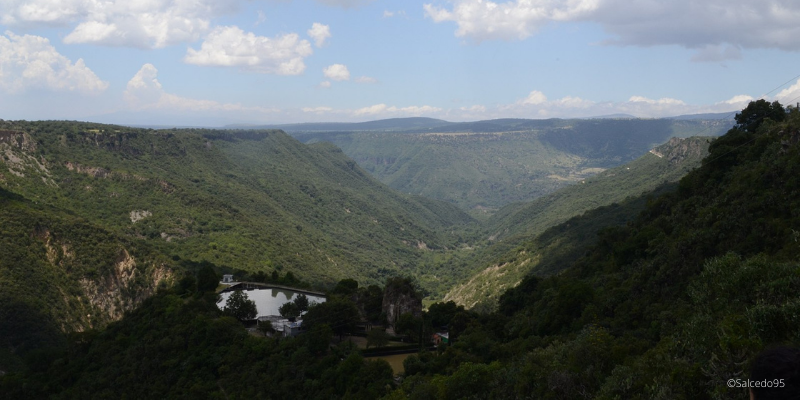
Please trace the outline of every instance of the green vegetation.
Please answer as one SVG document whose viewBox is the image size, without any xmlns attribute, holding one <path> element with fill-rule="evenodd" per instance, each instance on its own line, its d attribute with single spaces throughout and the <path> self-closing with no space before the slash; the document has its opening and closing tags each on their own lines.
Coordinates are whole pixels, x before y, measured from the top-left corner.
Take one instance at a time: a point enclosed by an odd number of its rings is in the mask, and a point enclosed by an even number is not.
<svg viewBox="0 0 800 400">
<path fill-rule="evenodd" d="M 329 145 L 304 146 L 277 132 L 136 132 L 133 136 L 92 133 L 81 124 L 57 123 L 58 136 L 0 132 L 4 168 L 0 193 L 2 307 L 2 356 L 15 348 L 0 378 L 0 398 L 252 397 L 283 398 L 643 398 L 745 398 L 745 390 L 726 387 L 727 379 L 744 376 L 755 353 L 773 343 L 800 343 L 800 233 L 800 111 L 759 100 L 736 116 L 736 127 L 711 143 L 701 164 L 675 184 L 660 184 L 690 169 L 688 162 L 704 154 L 703 138 L 672 143 L 637 161 L 638 169 L 654 171 L 648 178 L 625 178 L 620 168 L 579 186 L 597 199 L 612 186 L 632 193 L 597 208 L 582 196 L 562 205 L 517 206 L 502 211 L 503 218 L 535 221 L 536 227 L 513 223 L 507 232 L 492 228 L 500 243 L 477 251 L 458 245 L 481 230 L 449 222 L 444 215 L 470 220 L 456 210 L 388 192 L 378 199 L 378 185 Z M 304 324 L 309 331 L 293 339 L 249 334 L 237 320 L 218 310 L 212 288 L 219 272 L 240 266 L 264 281 L 320 280 L 334 286 L 327 302 L 309 306 Z M 496 311 L 479 314 L 454 302 L 433 303 L 425 313 L 418 309 L 423 292 L 447 266 L 467 272 L 471 253 L 499 255 L 495 260 L 519 283 L 499 296 Z M 434 351 L 406 357 L 403 383 L 395 384 L 386 362 L 367 362 L 343 337 L 362 322 L 384 322 L 388 318 L 398 332 L 422 345 L 433 331 L 447 327 L 450 343 Z M 339 253 L 366 260 L 398 260 L 408 254 L 407 267 L 368 273 L 375 265 L 353 265 L 317 276 L 302 262 L 288 263 L 283 247 L 270 247 L 264 264 L 247 264 L 257 239 L 291 248 L 295 236 L 309 241 L 300 258 L 316 260 Z M 364 210 L 397 217 L 387 229 L 341 221 L 325 213 L 364 198 L 356 188 L 372 193 L 378 203 L 364 204 Z M 161 214 L 200 218 L 203 208 L 210 214 L 205 225 L 186 224 L 191 235 L 166 239 L 159 235 L 176 222 Z M 197 151 L 221 169 L 191 172 L 217 186 L 195 189 L 180 174 L 207 164 L 182 158 Z M 201 255 L 209 243 L 229 245 L 217 260 L 245 260 L 235 266 L 216 265 Z M 142 191 L 119 204 L 96 193 L 130 193 Z M 271 222 L 273 230 L 262 236 L 247 221 Z M 291 160 L 306 159 L 304 171 L 280 170 Z M 420 277 L 378 279 L 391 271 L 412 272 Z M 93 208 L 81 201 L 89 185 L 98 199 Z M 97 325 L 82 314 L 97 309 L 106 321 Z M 384 343 L 385 335 L 368 330 L 369 345 Z M 352 244 L 325 234 L 350 231 Z M 158 158 L 159 175 L 143 160 Z M 658 190 L 643 195 L 636 191 L 649 184 Z M 288 175 L 297 186 L 274 183 Z M 333 285 L 329 277 L 342 275 L 356 271 Z M 278 224 L 291 216 L 294 230 Z M 119 296 L 99 292 L 99 282 Z M 247 251 L 229 248 L 240 241 Z M 277 216 L 262 211 L 269 205 Z"/>
<path fill-rule="evenodd" d="M 34 203 L 0 187 L 0 305 L 0 369 L 18 366 L 20 356 L 36 349 L 62 343 L 64 333 L 102 327 L 111 320 L 117 319 L 153 293 L 157 287 L 172 285 L 174 262 L 156 251 L 143 240 L 125 237 L 105 230 L 81 218 L 53 207 Z"/>
<path fill-rule="evenodd" d="M 81 217 L 102 228 L 126 237 L 144 239 L 164 254 L 196 262 L 204 261 L 249 271 L 292 271 L 296 277 L 317 284 L 329 284 L 348 276 L 357 276 L 367 281 L 380 282 L 388 276 L 415 266 L 422 253 L 421 245 L 433 250 L 457 245 L 458 238 L 442 229 L 470 223 L 472 219 L 452 205 L 401 195 L 386 188 L 330 144 L 303 145 L 280 131 L 230 131 L 184 130 L 153 131 L 105 125 L 67 122 L 2 122 L 4 130 L 0 163 L 1 187 L 39 203 L 51 205 Z"/>
<path fill-rule="evenodd" d="M 530 276 L 501 296 L 498 312 L 485 315 L 469 314 L 467 327 L 441 355 L 425 354 L 405 360 L 411 372 L 391 398 L 415 397 L 450 398 L 473 377 L 484 383 L 469 390 L 474 398 L 488 398 L 492 396 L 550 398 L 747 398 L 746 389 L 727 388 L 726 379 L 745 376 L 754 355 L 769 344 L 800 342 L 797 317 L 800 288 L 800 247 L 794 227 L 800 224 L 797 170 L 800 165 L 800 113 L 796 109 L 762 118 L 752 118 L 764 105 L 761 99 L 737 116 L 737 126 L 712 143 L 702 165 L 682 179 L 675 190 L 649 200 L 643 212 L 625 226 L 606 228 L 576 261 L 558 254 L 569 267 L 557 275 L 544 278 Z"/>
<path fill-rule="evenodd" d="M 345 342 L 340 346 L 329 347 L 333 331 L 326 325 L 321 325 L 296 338 L 268 338 L 249 335 L 236 319 L 226 316 L 215 306 L 213 293 L 184 299 L 170 291 L 163 291 L 144 302 L 138 309 L 100 332 L 92 331 L 71 335 L 65 347 L 53 349 L 30 358 L 30 368 L 26 374 L 12 373 L 0 378 L 0 395 L 4 398 L 41 398 L 48 397 L 64 399 L 107 398 L 301 398 L 324 399 L 335 398 L 374 399 L 386 394 L 392 383 L 392 369 L 384 360 L 365 361 L 358 351 Z"/>
<path fill-rule="evenodd" d="M 293 136 L 304 142 L 330 141 L 383 182 L 397 190 L 453 203 L 477 216 L 486 216 L 502 206 L 515 202 L 529 201 L 590 177 L 605 169 L 616 167 L 633 160 L 672 137 L 715 136 L 723 133 L 732 125 L 730 120 L 640 120 L 636 119 L 564 120 L 526 120 L 505 119 L 468 123 L 433 124 L 428 127 L 368 131 L 366 127 L 314 127 L 302 125 L 283 127 Z"/>
<path fill-rule="evenodd" d="M 577 258 L 594 239 L 598 231 L 606 227 L 623 225 L 634 218 L 644 208 L 647 197 L 664 192 L 671 182 L 675 182 L 700 164 L 707 153 L 709 138 L 694 137 L 683 139 L 674 138 L 632 162 L 606 171 L 531 202 L 510 205 L 503 208 L 483 225 L 484 235 L 491 238 L 486 246 L 470 252 L 459 271 L 469 275 L 451 276 L 462 281 L 452 281 L 444 300 L 453 300 L 470 308 L 492 309 L 501 293 L 506 289 L 514 286 L 526 275 L 533 273 L 541 276 L 557 273 Z"/>
<path fill-rule="evenodd" d="M 251 320 L 255 318 L 257 314 L 257 310 L 255 302 L 249 299 L 247 294 L 243 291 L 233 291 L 226 301 L 226 303 L 222 311 L 224 314 L 229 315 L 241 321 Z M 294 303 L 286 303 L 290 305 Z"/>
</svg>

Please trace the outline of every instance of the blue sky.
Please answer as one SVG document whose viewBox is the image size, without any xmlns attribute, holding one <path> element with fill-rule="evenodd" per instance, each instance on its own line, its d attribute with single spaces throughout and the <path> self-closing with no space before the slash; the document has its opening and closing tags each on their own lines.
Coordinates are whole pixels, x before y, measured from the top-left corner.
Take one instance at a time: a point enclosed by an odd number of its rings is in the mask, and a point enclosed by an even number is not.
<svg viewBox="0 0 800 400">
<path fill-rule="evenodd" d="M 800 96 L 798 53 L 800 42 L 800 3 L 795 1 L 691 0 L 452 0 L 446 1 L 334 0 L 0 0 L 0 119 L 72 119 L 134 124 L 221 125 L 233 123 L 286 123 L 312 121 L 360 121 L 393 117 L 424 116 L 456 121 L 511 117 L 525 118 L 582 117 L 622 113 L 645 117 L 737 110 L 756 97 L 796 102 Z"/>
</svg>

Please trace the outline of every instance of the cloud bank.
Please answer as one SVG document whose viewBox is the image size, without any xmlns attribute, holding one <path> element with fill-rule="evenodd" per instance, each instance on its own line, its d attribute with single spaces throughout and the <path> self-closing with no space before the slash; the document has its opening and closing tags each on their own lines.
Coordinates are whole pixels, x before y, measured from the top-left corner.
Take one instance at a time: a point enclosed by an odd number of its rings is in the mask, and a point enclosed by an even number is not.
<svg viewBox="0 0 800 400">
<path fill-rule="evenodd" d="M 610 44 L 643 46 L 676 45 L 698 50 L 695 61 L 715 61 L 740 58 L 738 48 L 774 48 L 790 51 L 800 51 L 800 2 L 781 0 L 706 0 L 702 1 L 690 0 L 515 0 L 499 2 L 484 0 L 453 0 L 450 8 L 427 4 L 423 5 L 426 16 L 437 23 L 454 22 L 458 25 L 454 35 L 481 42 L 487 40 L 521 40 L 531 36 L 548 23 L 558 22 L 581 21 L 597 23 L 613 36 L 604 43 Z"/>
<path fill-rule="evenodd" d="M 107 89 L 108 83 L 102 80 L 90 69 L 85 64 L 82 58 L 73 63 L 66 57 L 62 55 L 50 44 L 48 39 L 39 36 L 29 35 L 18 36 L 7 30 L 4 36 L 0 36 L 0 89 L 7 93 L 20 93 L 30 89 L 42 89 L 54 91 L 73 91 L 88 94 L 101 92 Z"/>
</svg>

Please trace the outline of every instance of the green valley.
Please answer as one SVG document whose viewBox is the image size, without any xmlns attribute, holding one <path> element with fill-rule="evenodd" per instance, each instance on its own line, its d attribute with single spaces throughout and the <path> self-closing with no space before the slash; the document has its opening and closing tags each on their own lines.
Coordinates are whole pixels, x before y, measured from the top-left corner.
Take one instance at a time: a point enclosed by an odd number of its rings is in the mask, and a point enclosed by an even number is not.
<svg viewBox="0 0 800 400">
<path fill-rule="evenodd" d="M 631 161 L 672 137 L 718 136 L 731 126 L 731 119 L 703 120 L 665 119 L 642 120 L 638 119 L 542 120 L 503 119 L 465 123 L 450 123 L 434 120 L 425 125 L 418 121 L 412 127 L 389 119 L 382 125 L 347 124 L 343 126 L 306 124 L 280 126 L 293 136 L 306 143 L 325 141 L 333 143 L 380 180 L 396 190 L 454 203 L 478 217 L 483 217 L 510 203 L 532 200 L 590 177 L 606 169 L 616 167 Z"/>
<path fill-rule="evenodd" d="M 170 238 L 150 232 L 168 232 L 169 220 L 157 221 L 158 210 L 186 185 L 177 172 L 196 169 L 196 176 L 212 179 L 217 175 L 183 158 L 194 145 L 229 163 L 225 172 L 237 194 L 221 178 L 202 191 L 233 217 L 216 216 L 207 222 L 246 221 L 255 214 L 242 208 L 248 192 L 240 178 L 256 189 L 269 184 L 248 168 L 266 168 L 261 156 L 276 148 L 315 165 L 340 159 L 344 167 L 329 171 L 344 188 L 360 183 L 369 188 L 383 188 L 329 144 L 305 146 L 278 132 L 141 132 L 107 141 L 88 129 L 125 129 L 96 125 L 39 142 L 35 133 L 21 133 L 21 123 L 3 132 L 4 187 L 0 199 L 4 247 L 3 274 L 4 300 L 14 304 L 3 317 L 37 335 L 23 338 L 5 328 L 5 351 L 26 353 L 25 359 L 4 354 L 7 372 L 0 379 L 0 395 L 71 398 L 146 393 L 170 398 L 190 395 L 337 398 L 599 398 L 740 398 L 745 392 L 724 383 L 733 377 L 744 377 L 756 353 L 774 343 L 797 343 L 797 294 L 800 290 L 797 201 L 800 130 L 800 111 L 761 100 L 737 115 L 735 127 L 719 138 L 673 139 L 630 163 L 609 170 L 530 203 L 508 206 L 481 226 L 450 205 L 399 195 L 388 190 L 388 201 L 397 201 L 427 219 L 397 228 L 431 241 L 408 246 L 418 257 L 408 269 L 424 288 L 447 270 L 467 281 L 447 296 L 473 307 L 471 311 L 451 301 L 394 317 L 394 328 L 422 346 L 436 330 L 446 327 L 449 340 L 435 351 L 424 350 L 405 358 L 403 379 L 392 380 L 388 363 L 364 360 L 363 352 L 333 337 L 354 329 L 359 302 L 370 305 L 370 322 L 376 318 L 380 286 L 360 287 L 354 279 L 343 279 L 329 293 L 332 301 L 311 311 L 312 329 L 296 338 L 269 338 L 247 333 L 239 322 L 216 308 L 213 287 L 199 284 L 208 262 L 196 273 L 176 244 L 184 242 L 192 249 L 191 235 Z M 63 198 L 53 188 L 92 189 L 123 191 L 127 180 L 135 181 L 153 206 L 123 216 L 127 224 L 115 224 L 115 209 L 98 201 L 95 215 L 76 200 Z M 94 327 L 82 312 L 97 311 L 96 299 L 119 305 L 126 315 L 99 331 L 73 332 Z M 148 158 L 170 152 L 175 165 L 162 158 L 164 175 L 156 175 L 138 163 L 145 157 L 140 140 L 150 145 Z M 386 293 L 406 293 L 420 303 L 414 278 L 388 278 Z M 86 294 L 88 286 L 121 282 L 114 291 L 130 301 Z M 240 227 L 187 232 L 221 238 Z M 72 326 L 36 326 L 63 313 Z M 331 201 L 322 194 L 301 188 L 312 199 L 321 198 L 319 208 Z M 273 181 L 292 173 L 273 163 Z M 303 198 L 286 187 L 285 205 Z M 354 275 L 368 284 L 377 280 L 354 269 Z M 157 220 L 151 230 L 139 230 L 139 222 Z M 40 286 L 29 293 L 21 283 L 28 279 Z M 307 277 L 300 263 L 283 266 Z M 313 211 L 295 211 L 291 214 L 313 219 Z M 84 153 L 69 153 L 61 146 L 82 148 Z M 194 213 L 198 204 L 176 202 Z M 60 304 L 47 314 L 43 306 Z"/>
</svg>

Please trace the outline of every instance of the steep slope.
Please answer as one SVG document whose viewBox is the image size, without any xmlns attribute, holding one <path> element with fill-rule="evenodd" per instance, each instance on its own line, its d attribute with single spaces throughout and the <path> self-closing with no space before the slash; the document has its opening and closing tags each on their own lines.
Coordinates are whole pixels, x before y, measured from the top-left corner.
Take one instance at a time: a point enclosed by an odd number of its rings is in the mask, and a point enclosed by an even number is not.
<svg viewBox="0 0 800 400">
<path fill-rule="evenodd" d="M 34 201 L 52 205 L 74 213 L 101 227 L 130 238 L 143 238 L 164 253 L 191 260 L 207 260 L 217 264 L 251 270 L 284 269 L 313 282 L 331 282 L 346 276 L 376 282 L 405 270 L 421 255 L 420 244 L 432 249 L 455 245 L 454 234 L 439 233 L 441 227 L 469 223 L 471 218 L 449 205 L 420 200 L 394 192 L 374 179 L 332 145 L 305 146 L 280 131 L 224 131 L 190 130 L 152 131 L 104 125 L 61 122 L 3 122 L 7 129 L 1 142 L 0 184 Z"/>
<path fill-rule="evenodd" d="M 476 215 L 484 215 L 510 203 L 533 200 L 566 186 L 579 182 L 604 170 L 632 161 L 648 150 L 672 137 L 715 136 L 731 127 L 730 120 L 642 120 L 636 119 L 548 120 L 503 119 L 465 123 L 455 123 L 439 127 L 398 132 L 370 131 L 287 131 L 303 142 L 328 141 L 343 149 L 346 154 L 383 182 L 398 190 L 454 203 Z"/>
<path fill-rule="evenodd" d="M 464 383 L 464 376 L 481 376 L 488 385 L 472 389 L 473 396 L 482 397 L 491 392 L 520 397 L 669 399 L 674 398 L 703 398 L 726 399 L 747 398 L 747 388 L 727 385 L 729 379 L 746 379 L 755 354 L 777 344 L 797 343 L 800 338 L 798 319 L 800 304 L 800 244 L 795 227 L 800 223 L 800 178 L 800 112 L 793 108 L 787 113 L 778 103 L 754 102 L 737 117 L 737 126 L 711 144 L 702 165 L 681 180 L 676 190 L 649 201 L 643 212 L 627 225 L 603 230 L 589 249 L 557 275 L 544 278 L 529 276 L 500 298 L 499 312 L 485 317 L 458 316 L 461 329 L 450 354 L 409 360 L 419 374 L 407 378 L 402 388 L 409 395 L 449 388 Z"/>
<path fill-rule="evenodd" d="M 174 262 L 153 249 L 141 240 L 125 238 L 102 229 L 78 217 L 47 206 L 37 205 L 0 187 L 0 305 L 0 366 L 9 367 L 19 355 L 35 349 L 54 345 L 63 340 L 65 333 L 103 327 L 110 321 L 117 320 L 155 292 L 156 288 L 172 285 L 174 278 Z"/>
<path fill-rule="evenodd" d="M 507 206 L 494 215 L 484 226 L 491 243 L 476 253 L 470 263 L 473 274 L 450 290 L 445 297 L 446 301 L 452 300 L 469 308 L 491 309 L 501 293 L 519 283 L 524 276 L 532 273 L 540 276 L 556 273 L 567 265 L 561 256 L 559 264 L 550 262 L 555 253 L 572 254 L 575 258 L 583 253 L 583 249 L 595 236 L 597 231 L 607 226 L 622 225 L 633 218 L 645 206 L 646 194 L 661 189 L 667 182 L 675 182 L 701 163 L 707 152 L 709 138 L 695 137 L 685 139 L 673 138 L 630 163 L 606 171 L 531 202 Z"/>
</svg>

